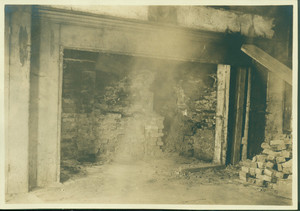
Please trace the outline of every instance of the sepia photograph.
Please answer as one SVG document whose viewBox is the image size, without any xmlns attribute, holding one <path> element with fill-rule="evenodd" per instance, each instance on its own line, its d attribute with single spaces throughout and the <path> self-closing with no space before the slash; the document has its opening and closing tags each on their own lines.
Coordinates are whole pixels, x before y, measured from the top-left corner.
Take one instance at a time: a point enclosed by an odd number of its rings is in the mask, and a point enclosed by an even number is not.
<svg viewBox="0 0 300 211">
<path fill-rule="evenodd" d="M 1 208 L 104 208 L 183 209 L 297 209 L 298 179 L 297 170 L 298 30 L 298 10 L 297 1 L 260 1 L 255 4 L 244 1 L 173 1 L 143 1 L 134 3 L 101 1 L 77 1 L 71 3 L 62 1 L 3 1 L 3 39 L 1 63 L 4 70 L 1 74 L 3 108 L 1 112 L 2 153 L 1 164 Z"/>
</svg>

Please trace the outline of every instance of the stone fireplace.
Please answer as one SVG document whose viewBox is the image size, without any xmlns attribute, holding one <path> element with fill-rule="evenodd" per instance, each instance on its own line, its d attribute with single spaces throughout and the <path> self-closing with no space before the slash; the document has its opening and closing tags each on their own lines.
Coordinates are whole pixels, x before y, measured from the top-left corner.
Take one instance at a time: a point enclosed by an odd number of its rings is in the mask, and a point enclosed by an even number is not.
<svg viewBox="0 0 300 211">
<path fill-rule="evenodd" d="M 216 97 L 216 66 L 203 64 L 195 62 L 183 62 L 136 57 L 131 56 L 64 49 L 62 93 L 61 144 L 61 161 L 63 169 L 69 159 L 81 162 L 95 162 L 100 160 L 113 161 L 128 161 L 161 157 L 166 152 L 173 152 L 184 156 L 196 158 L 207 161 L 212 161 L 214 153 L 214 148 Z"/>
</svg>

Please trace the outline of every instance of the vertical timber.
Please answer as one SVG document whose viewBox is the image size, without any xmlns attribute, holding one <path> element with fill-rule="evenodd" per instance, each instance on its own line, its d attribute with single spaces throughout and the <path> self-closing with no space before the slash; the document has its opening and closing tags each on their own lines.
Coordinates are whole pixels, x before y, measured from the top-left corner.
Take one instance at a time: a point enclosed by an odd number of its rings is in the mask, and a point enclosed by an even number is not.
<svg viewBox="0 0 300 211">
<path fill-rule="evenodd" d="M 242 160 L 246 160 L 247 158 L 247 152 L 248 138 L 249 124 L 249 120 L 250 104 L 251 86 L 251 70 L 252 69 L 248 68 L 247 92 L 246 103 L 246 107 L 245 122 L 244 135 L 242 139 Z"/>
<path fill-rule="evenodd" d="M 220 64 L 218 65 L 217 74 L 217 83 L 218 81 L 217 90 L 217 100 L 216 119 L 215 140 L 214 163 L 221 164 L 225 164 L 226 158 L 227 138 L 228 116 L 229 97 L 230 77 L 230 65 L 224 65 Z"/>
<path fill-rule="evenodd" d="M 243 120 L 245 91 L 246 73 L 246 68 L 241 68 L 241 67 L 237 69 L 237 73 L 236 92 L 236 101 L 234 106 L 235 114 L 236 112 L 235 119 L 234 129 L 233 136 L 233 140 L 231 158 L 231 162 L 233 165 L 238 163 L 240 161 L 241 155 L 241 144 L 242 138 Z"/>
</svg>

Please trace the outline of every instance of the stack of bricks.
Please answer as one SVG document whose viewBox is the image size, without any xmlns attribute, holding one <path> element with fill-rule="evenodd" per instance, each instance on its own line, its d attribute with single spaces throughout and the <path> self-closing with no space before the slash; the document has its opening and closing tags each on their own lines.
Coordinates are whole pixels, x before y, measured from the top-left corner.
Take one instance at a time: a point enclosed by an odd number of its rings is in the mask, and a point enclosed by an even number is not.
<svg viewBox="0 0 300 211">
<path fill-rule="evenodd" d="M 292 179 L 292 140 L 288 137 L 282 137 L 276 140 L 272 140 L 268 143 L 264 142 L 260 145 L 263 149 L 262 153 L 253 157 L 252 161 L 248 160 L 241 162 L 242 165 L 241 170 L 239 173 L 240 179 L 244 182 L 255 184 L 258 186 L 274 188 L 275 189 L 283 183 L 291 183 Z"/>
<path fill-rule="evenodd" d="M 145 151 L 146 155 L 159 155 L 161 152 L 161 147 L 163 144 L 162 138 L 164 134 L 163 133 L 162 131 L 164 127 L 163 120 L 164 122 L 164 117 L 161 117 L 161 116 L 154 113 L 147 119 L 147 120 L 145 123 L 145 132 L 144 130 L 146 142 Z"/>
</svg>

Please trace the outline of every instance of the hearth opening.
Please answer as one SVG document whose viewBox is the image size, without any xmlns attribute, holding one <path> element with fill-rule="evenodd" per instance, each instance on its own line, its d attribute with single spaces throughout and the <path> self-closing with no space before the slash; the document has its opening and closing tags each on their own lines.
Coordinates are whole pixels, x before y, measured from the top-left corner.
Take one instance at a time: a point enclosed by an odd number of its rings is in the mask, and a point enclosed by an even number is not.
<svg viewBox="0 0 300 211">
<path fill-rule="evenodd" d="M 217 66 L 212 64 L 152 58 L 111 53 L 65 49 L 63 53 L 62 101 L 61 118 L 61 164 L 60 181 L 64 182 L 74 175 L 83 174 L 82 165 L 100 165 L 106 162 L 130 163 L 141 160 L 153 160 L 168 156 L 173 153 L 185 158 L 195 159 L 210 163 L 213 159 L 214 154 L 217 95 Z"/>
</svg>

